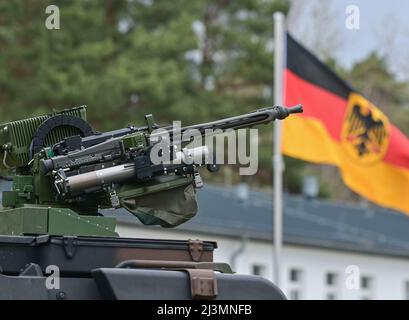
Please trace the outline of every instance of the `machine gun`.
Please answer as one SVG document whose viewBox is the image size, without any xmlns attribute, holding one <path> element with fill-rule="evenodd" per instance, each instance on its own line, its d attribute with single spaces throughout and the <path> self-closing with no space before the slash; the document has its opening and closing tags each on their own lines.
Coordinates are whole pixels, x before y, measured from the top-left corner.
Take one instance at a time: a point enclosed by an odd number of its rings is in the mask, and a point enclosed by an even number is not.
<svg viewBox="0 0 409 320">
<path fill-rule="evenodd" d="M 139 218 L 145 224 L 158 224 L 164 227 L 173 227 L 190 219 L 196 214 L 197 208 L 195 191 L 203 185 L 199 170 L 204 165 L 211 172 L 217 171 L 218 165 L 214 162 L 207 146 L 188 147 L 189 142 L 179 138 L 186 133 L 192 138 L 230 129 L 235 130 L 269 123 L 276 119 L 284 119 L 293 113 L 302 113 L 302 105 L 289 108 L 278 106 L 261 109 L 244 115 L 181 128 L 179 134 L 171 126 L 159 127 L 151 115 L 145 116 L 146 126 L 140 127 L 130 126 L 117 130 L 102 133 L 94 131 L 86 120 L 86 106 L 46 115 L 7 123 L 0 126 L 0 168 L 14 170 L 13 190 L 3 192 L 3 210 L 0 210 L 0 234 L 18 234 L 88 235 L 115 236 L 115 219 L 101 216 L 98 209 L 123 207 Z M 169 160 L 157 163 L 152 158 L 152 151 L 161 143 L 160 153 L 169 153 Z"/>
</svg>

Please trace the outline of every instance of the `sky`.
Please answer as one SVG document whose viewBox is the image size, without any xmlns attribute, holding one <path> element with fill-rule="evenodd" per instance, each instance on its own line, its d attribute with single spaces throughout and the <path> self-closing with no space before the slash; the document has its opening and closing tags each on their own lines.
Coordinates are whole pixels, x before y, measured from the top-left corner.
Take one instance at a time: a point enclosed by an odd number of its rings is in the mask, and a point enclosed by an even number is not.
<svg viewBox="0 0 409 320">
<path fill-rule="evenodd" d="M 362 59 L 368 55 L 371 51 L 375 50 L 383 54 L 388 53 L 391 67 L 395 72 L 399 72 L 409 59 L 409 1 L 405 0 L 293 0 L 295 4 L 302 7 L 301 11 L 305 13 L 301 18 L 300 25 L 307 25 L 311 15 L 307 10 L 314 4 L 327 2 L 326 7 L 330 6 L 330 20 L 331 28 L 329 28 L 333 33 L 337 33 L 342 40 L 342 45 L 336 51 L 334 55 L 341 64 L 346 67 L 350 67 L 353 63 Z M 345 23 L 347 17 L 346 8 L 350 5 L 356 5 L 359 9 L 359 18 L 360 26 L 359 30 L 350 30 L 346 28 Z M 326 32 L 326 30 L 321 28 L 321 32 Z M 302 43 L 304 39 L 299 39 Z"/>
<path fill-rule="evenodd" d="M 409 21 L 408 17 L 409 9 L 409 1 L 405 0 L 357 0 L 353 1 L 349 0 L 330 0 L 334 5 L 335 10 L 339 11 L 342 17 L 338 23 L 341 25 L 345 24 L 345 9 L 348 5 L 353 4 L 357 5 L 360 10 L 360 29 L 351 31 L 344 27 L 342 29 L 345 34 L 347 50 L 343 50 L 340 55 L 343 63 L 349 65 L 354 61 L 362 58 L 372 50 L 379 49 L 381 39 L 377 39 L 377 34 L 383 30 L 396 30 L 397 33 L 403 33 L 407 27 L 409 31 Z M 402 49 L 409 51 L 409 48 Z"/>
</svg>

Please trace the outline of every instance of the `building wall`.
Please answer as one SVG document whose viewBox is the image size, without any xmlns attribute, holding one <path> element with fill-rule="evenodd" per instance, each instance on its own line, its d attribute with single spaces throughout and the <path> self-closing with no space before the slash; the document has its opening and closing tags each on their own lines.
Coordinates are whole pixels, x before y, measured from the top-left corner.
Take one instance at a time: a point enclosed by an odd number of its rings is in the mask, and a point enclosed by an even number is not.
<svg viewBox="0 0 409 320">
<path fill-rule="evenodd" d="M 310 299 L 405 299 L 409 293 L 409 259 L 327 250 L 307 247 L 285 245 L 283 249 L 281 284 L 281 288 L 289 298 Z M 219 236 L 214 236 L 204 233 L 179 231 L 175 229 L 165 229 L 141 227 L 128 224 L 119 223 L 117 230 L 122 237 L 174 239 L 197 239 L 215 241 L 219 244 L 215 252 L 215 261 L 229 263 L 237 273 L 250 274 L 256 272 L 271 280 L 272 276 L 272 245 L 265 241 L 244 240 L 244 249 L 242 239 Z M 240 249 L 243 249 L 234 261 L 232 257 Z"/>
</svg>

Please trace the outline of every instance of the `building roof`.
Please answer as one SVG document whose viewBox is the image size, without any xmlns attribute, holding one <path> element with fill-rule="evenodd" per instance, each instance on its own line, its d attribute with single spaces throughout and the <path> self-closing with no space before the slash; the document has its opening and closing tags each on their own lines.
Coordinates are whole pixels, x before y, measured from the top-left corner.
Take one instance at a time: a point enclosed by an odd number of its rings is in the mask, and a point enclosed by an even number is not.
<svg viewBox="0 0 409 320">
<path fill-rule="evenodd" d="M 284 243 L 302 246 L 311 246 L 322 248 L 352 251 L 409 258 L 409 217 L 401 213 L 371 205 L 366 207 L 353 204 L 315 199 L 307 199 L 301 196 L 294 196 L 284 195 L 283 237 Z M 197 192 L 199 211 L 193 219 L 186 223 L 177 227 L 176 230 L 234 237 L 246 237 L 257 240 L 266 241 L 273 241 L 272 195 L 266 192 L 250 191 L 247 200 L 242 200 L 238 197 L 237 188 L 208 185 Z M 103 211 L 104 215 L 115 216 L 119 222 L 142 225 L 135 217 L 122 208 L 113 212 L 109 210 Z M 11 184 L 0 181 L 0 190 L 9 189 Z M 145 226 L 150 229 L 159 227 Z"/>
<path fill-rule="evenodd" d="M 330 249 L 334 249 L 393 256 L 409 257 L 409 217 L 401 213 L 371 205 L 365 207 L 354 204 L 314 199 L 307 199 L 301 196 L 294 196 L 284 195 L 283 237 L 284 243 L 303 246 L 311 246 Z M 247 201 L 240 200 L 237 194 L 237 188 L 206 185 L 203 189 L 198 191 L 199 213 L 190 221 L 176 228 L 180 230 L 207 233 L 205 234 L 239 237 L 245 236 L 256 240 L 273 241 L 272 195 L 266 192 L 250 191 Z M 123 210 L 115 213 L 121 222 L 138 223 L 132 215 Z"/>
</svg>

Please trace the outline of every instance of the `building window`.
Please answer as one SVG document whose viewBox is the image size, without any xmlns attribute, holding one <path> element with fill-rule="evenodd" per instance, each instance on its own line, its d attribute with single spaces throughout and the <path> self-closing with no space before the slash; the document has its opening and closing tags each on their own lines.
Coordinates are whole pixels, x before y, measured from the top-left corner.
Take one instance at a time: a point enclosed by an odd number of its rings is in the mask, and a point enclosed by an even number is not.
<svg viewBox="0 0 409 320">
<path fill-rule="evenodd" d="M 294 300 L 298 300 L 302 299 L 303 279 L 303 272 L 301 269 L 295 268 L 290 268 L 289 271 L 288 278 L 289 276 L 288 293 L 289 299 Z"/>
<path fill-rule="evenodd" d="M 409 280 L 407 280 L 406 282 L 405 280 L 404 287 L 404 299 L 409 300 Z"/>
<path fill-rule="evenodd" d="M 293 282 L 301 282 L 301 277 L 302 273 L 301 270 L 297 269 L 290 269 L 290 281 Z"/>
<path fill-rule="evenodd" d="M 290 290 L 289 298 L 292 300 L 299 300 L 300 298 L 300 294 L 298 290 L 292 289 L 294 290 Z"/>
<path fill-rule="evenodd" d="M 361 288 L 361 292 L 362 294 L 361 299 L 364 300 L 368 300 L 372 299 L 374 283 L 374 279 L 372 277 L 363 275 L 365 276 L 361 276 L 360 282 Z"/>
<path fill-rule="evenodd" d="M 326 285 L 329 286 L 334 287 L 332 286 L 337 286 L 338 282 L 338 276 L 337 274 L 332 272 L 328 272 L 326 275 Z"/>
<path fill-rule="evenodd" d="M 372 285 L 372 278 L 368 276 L 362 276 L 361 279 L 361 289 L 371 289 Z"/>
<path fill-rule="evenodd" d="M 252 274 L 254 275 L 261 276 L 265 276 L 266 274 L 266 267 L 262 265 L 256 264 L 252 266 Z"/>
<path fill-rule="evenodd" d="M 328 300 L 334 300 L 339 298 L 339 275 L 335 272 L 328 272 L 326 273 L 325 274 L 325 280 L 324 278 L 325 285 L 324 298 Z"/>
</svg>

